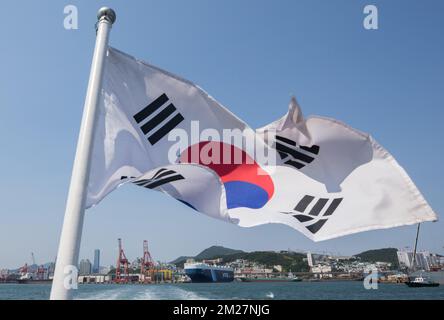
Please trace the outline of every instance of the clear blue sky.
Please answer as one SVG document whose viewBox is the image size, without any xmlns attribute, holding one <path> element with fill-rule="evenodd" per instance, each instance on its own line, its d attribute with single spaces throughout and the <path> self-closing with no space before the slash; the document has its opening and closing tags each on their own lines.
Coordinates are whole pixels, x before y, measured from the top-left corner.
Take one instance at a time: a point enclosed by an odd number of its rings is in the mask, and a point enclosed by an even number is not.
<svg viewBox="0 0 444 320">
<path fill-rule="evenodd" d="M 394 155 L 411 176 L 437 213 L 443 213 L 444 113 L 444 1 L 235 1 L 90 1 L 38 1 L 0 1 L 1 70 L 0 75 L 0 166 L 2 181 L 0 185 L 0 267 L 16 267 L 30 260 L 30 252 L 34 252 L 39 263 L 53 259 L 56 253 L 95 38 L 94 25 L 98 8 L 106 4 L 117 11 L 117 21 L 111 33 L 110 45 L 195 82 L 253 127 L 262 126 L 285 114 L 291 93 L 296 95 L 305 113 L 334 117 L 371 134 Z M 131 260 L 141 255 L 143 239 L 148 239 L 154 259 L 169 260 L 181 255 L 192 255 L 213 244 L 246 250 L 300 249 L 349 254 L 372 248 L 412 246 L 414 240 L 415 226 L 367 232 L 318 243 L 312 242 L 297 232 L 283 225 L 268 225 L 246 229 L 206 217 L 159 193 L 127 185 L 113 193 L 98 206 L 87 212 L 80 258 L 93 258 L 93 248 L 102 249 L 102 265 L 115 264 L 117 239 L 122 236 L 127 255 Z M 444 253 L 444 221 L 423 224 L 419 247 Z M 379 10 L 379 31 L 369 31 L 362 28 L 365 4 L 376 4 Z M 75 4 L 79 11 L 79 30 L 63 29 L 64 5 Z"/>
</svg>

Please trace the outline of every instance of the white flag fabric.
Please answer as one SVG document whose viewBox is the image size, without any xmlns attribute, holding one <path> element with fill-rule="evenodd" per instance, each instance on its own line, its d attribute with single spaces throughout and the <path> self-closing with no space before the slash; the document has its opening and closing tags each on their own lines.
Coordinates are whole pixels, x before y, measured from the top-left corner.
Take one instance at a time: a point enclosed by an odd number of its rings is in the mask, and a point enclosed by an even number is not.
<svg viewBox="0 0 444 320">
<path fill-rule="evenodd" d="M 323 240 L 362 231 L 436 220 L 436 216 L 412 181 L 391 155 L 369 136 L 331 119 L 312 117 L 304 120 L 296 100 L 291 100 L 289 114 L 263 128 L 254 131 L 193 83 L 110 48 L 107 55 L 100 111 L 96 127 L 86 207 L 92 207 L 119 185 L 130 182 L 145 188 L 165 192 L 191 208 L 207 215 L 246 227 L 269 223 L 282 223 L 294 228 L 315 241 Z"/>
<path fill-rule="evenodd" d="M 186 133 L 208 129 L 220 132 L 224 129 L 235 129 L 244 130 L 248 126 L 237 118 L 201 89 L 192 83 L 127 55 L 113 48 L 109 48 L 106 59 L 100 110 L 95 132 L 93 153 L 86 206 L 90 207 L 96 204 L 124 181 L 121 176 L 140 177 L 153 169 L 172 164 L 169 158 L 170 149 L 177 141 L 168 141 L 168 134 L 173 130 L 182 129 Z M 190 141 L 190 143 L 198 143 L 198 141 Z"/>
<path fill-rule="evenodd" d="M 278 189 L 274 201 L 276 211 L 288 213 L 286 222 L 315 241 L 325 240 L 345 235 L 364 231 L 408 225 L 426 221 L 436 221 L 437 217 L 411 179 L 390 153 L 381 146 L 370 136 L 336 120 L 323 117 L 313 116 L 305 120 L 294 97 L 290 104 L 288 113 L 280 119 L 264 127 L 257 130 L 257 134 L 266 138 L 266 132 L 272 132 L 274 137 L 269 143 L 279 152 L 280 161 L 272 178 Z M 287 203 L 287 209 L 282 208 L 283 203 Z M 288 199 L 293 199 L 297 203 L 291 203 Z M 284 219 L 280 214 L 279 220 Z"/>
</svg>

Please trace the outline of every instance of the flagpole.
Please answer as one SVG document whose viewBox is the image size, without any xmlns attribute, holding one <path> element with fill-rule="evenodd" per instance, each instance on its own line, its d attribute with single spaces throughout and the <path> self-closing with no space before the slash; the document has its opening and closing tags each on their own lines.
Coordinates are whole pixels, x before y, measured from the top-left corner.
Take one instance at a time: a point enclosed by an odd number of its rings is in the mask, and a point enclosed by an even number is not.
<svg viewBox="0 0 444 320">
<path fill-rule="evenodd" d="M 420 224 L 419 222 L 417 226 L 416 237 L 414 247 L 413 255 L 412 260 L 412 270 L 415 271 L 416 269 L 415 262 L 416 264 L 416 258 L 417 246 L 419 234 L 420 228 Z"/>
<path fill-rule="evenodd" d="M 92 150 L 96 116 L 99 103 L 102 84 L 104 65 L 108 44 L 109 35 L 112 25 L 116 19 L 116 14 L 112 9 L 104 7 L 99 10 L 97 15 L 98 21 L 96 25 L 97 31 L 96 40 L 92 63 L 78 140 L 67 201 L 64 220 L 60 240 L 53 282 L 50 297 L 51 300 L 62 300 L 71 299 L 73 291 L 77 286 L 77 270 L 78 260 L 83 224 L 86 198 L 90 167 L 90 162 Z"/>
</svg>

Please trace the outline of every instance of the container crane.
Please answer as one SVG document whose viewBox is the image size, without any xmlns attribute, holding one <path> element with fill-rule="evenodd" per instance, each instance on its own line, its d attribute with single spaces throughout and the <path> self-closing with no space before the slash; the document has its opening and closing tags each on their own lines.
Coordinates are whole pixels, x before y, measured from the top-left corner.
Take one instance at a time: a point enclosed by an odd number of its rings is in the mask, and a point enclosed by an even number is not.
<svg viewBox="0 0 444 320">
<path fill-rule="evenodd" d="M 144 239 L 143 244 L 143 256 L 141 261 L 140 274 L 140 281 L 144 283 L 150 283 L 152 279 L 152 275 L 154 267 L 154 262 L 149 251 L 148 246 L 148 241 Z"/>
<path fill-rule="evenodd" d="M 128 266 L 129 264 L 128 259 L 127 259 L 122 246 L 122 241 L 120 237 L 118 240 L 118 250 L 119 250 L 116 268 L 116 277 L 115 282 L 118 283 L 127 283 L 129 280 L 129 270 Z M 122 267 L 123 269 L 123 275 L 122 272 Z"/>
</svg>

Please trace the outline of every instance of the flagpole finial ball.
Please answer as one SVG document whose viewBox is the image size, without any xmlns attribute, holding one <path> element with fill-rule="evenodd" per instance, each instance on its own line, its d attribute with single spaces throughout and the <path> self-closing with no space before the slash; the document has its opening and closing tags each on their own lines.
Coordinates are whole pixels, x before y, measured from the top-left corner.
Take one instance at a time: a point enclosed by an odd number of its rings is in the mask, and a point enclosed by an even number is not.
<svg viewBox="0 0 444 320">
<path fill-rule="evenodd" d="M 108 7 L 103 7 L 99 9 L 97 16 L 98 20 L 105 19 L 111 23 L 112 25 L 116 20 L 116 14 L 114 10 Z"/>
</svg>

